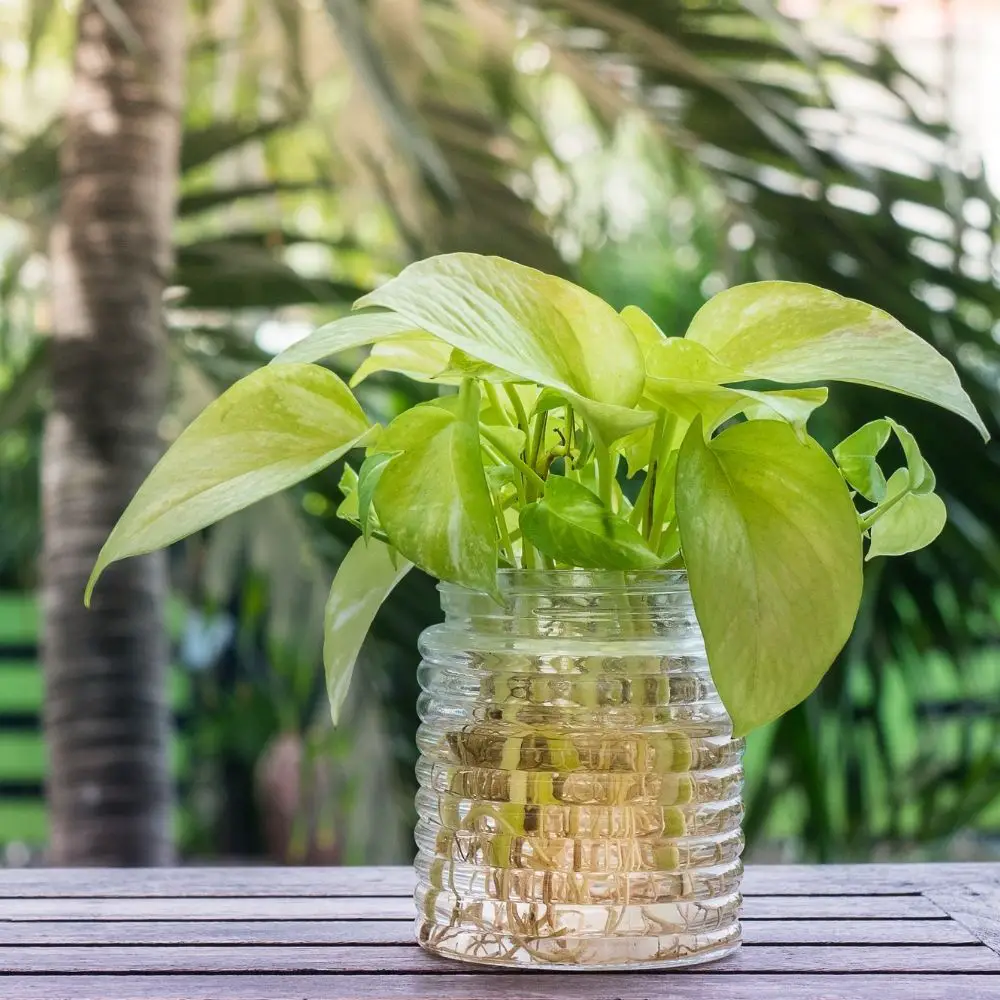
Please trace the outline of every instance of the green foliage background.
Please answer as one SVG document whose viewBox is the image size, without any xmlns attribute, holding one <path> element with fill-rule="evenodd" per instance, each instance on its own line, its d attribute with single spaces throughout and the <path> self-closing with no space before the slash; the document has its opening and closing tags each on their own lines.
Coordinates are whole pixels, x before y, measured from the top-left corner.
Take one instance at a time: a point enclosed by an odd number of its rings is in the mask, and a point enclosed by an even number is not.
<svg viewBox="0 0 1000 1000">
<path fill-rule="evenodd" d="M 809 281 L 884 307 L 953 358 L 996 439 L 1000 376 L 995 201 L 977 164 L 958 164 L 955 138 L 918 82 L 878 43 L 842 46 L 778 15 L 767 2 L 724 0 L 566 0 L 508 7 L 479 0 L 394 3 L 200 0 L 191 4 L 188 96 L 174 290 L 167 303 L 175 363 L 172 415 L 162 428 L 167 441 L 219 390 L 269 357 L 266 349 L 296 330 L 341 314 L 352 300 L 415 257 L 456 248 L 492 252 L 575 277 L 619 307 L 634 301 L 670 332 L 681 332 L 704 298 L 727 283 L 770 276 Z M 748 837 L 757 848 L 823 858 L 991 850 L 980 834 L 1000 831 L 1000 655 L 997 651 L 1000 497 L 997 444 L 983 453 L 973 432 L 921 403 L 901 401 L 890 411 L 920 439 L 949 509 L 949 528 L 930 551 L 870 568 L 861 618 L 850 645 L 815 697 L 754 739 L 748 753 Z M 345 728 L 326 732 L 319 675 L 322 600 L 352 534 L 335 516 L 339 469 L 330 469 L 289 498 L 266 502 L 174 552 L 176 594 L 206 622 L 228 622 L 231 638 L 219 658 L 206 643 L 188 730 L 198 761 L 189 778 L 188 848 L 198 853 L 261 848 L 223 835 L 226 802 L 244 801 L 253 825 L 252 767 L 275 732 L 298 732 L 318 756 L 336 760 L 325 824 L 347 860 L 385 860 L 406 855 L 411 811 L 416 634 L 437 615 L 433 586 L 414 573 L 377 617 Z M 3 37 L 19 38 L 18 59 L 4 59 L 0 80 L 0 586 L 31 590 L 39 534 L 37 468 L 45 390 L 46 232 L 57 199 L 55 159 L 73 25 L 68 5 L 40 1 L 4 7 Z M 886 408 L 869 390 L 838 386 L 814 431 L 828 446 Z M 361 387 L 371 413 L 390 418 L 420 391 L 378 375 Z M 893 169 L 877 141 L 855 142 L 859 118 L 909 154 L 906 169 Z M 855 106 L 861 91 L 880 96 L 869 112 Z M 384 822 L 387 799 L 398 822 Z"/>
</svg>

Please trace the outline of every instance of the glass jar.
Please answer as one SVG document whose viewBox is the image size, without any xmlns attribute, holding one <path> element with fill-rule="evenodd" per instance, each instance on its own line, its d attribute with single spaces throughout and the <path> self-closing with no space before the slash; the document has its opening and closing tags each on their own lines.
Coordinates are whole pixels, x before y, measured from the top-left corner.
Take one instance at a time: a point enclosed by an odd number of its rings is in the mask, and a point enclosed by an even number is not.
<svg viewBox="0 0 1000 1000">
<path fill-rule="evenodd" d="M 742 750 L 709 673 L 705 649 L 684 572 L 508 571 L 499 574 L 503 603 L 449 584 L 440 586 L 445 621 L 421 635 L 417 855 L 417 937 L 423 947 L 442 956 L 505 966 L 607 969 L 680 966 L 718 958 L 738 948 L 742 837 Z"/>
</svg>

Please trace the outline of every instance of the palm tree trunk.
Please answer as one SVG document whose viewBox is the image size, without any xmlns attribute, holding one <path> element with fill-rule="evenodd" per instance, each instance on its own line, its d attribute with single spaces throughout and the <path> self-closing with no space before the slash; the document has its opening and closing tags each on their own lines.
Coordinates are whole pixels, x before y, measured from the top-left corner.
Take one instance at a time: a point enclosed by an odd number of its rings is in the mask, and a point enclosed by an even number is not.
<svg viewBox="0 0 1000 1000">
<path fill-rule="evenodd" d="M 83 588 L 101 544 L 159 453 L 158 427 L 165 399 L 167 356 L 161 297 L 171 265 L 171 235 L 178 170 L 184 46 L 183 0 L 84 0 L 79 16 L 73 90 L 67 108 L 61 157 L 62 207 L 51 237 L 53 299 L 52 406 L 45 430 L 42 477 L 44 532 L 43 566 L 45 721 L 48 742 L 52 861 L 61 864 L 165 864 L 172 858 L 171 787 L 167 756 L 170 719 L 166 701 L 165 564 L 161 555 L 131 559 L 108 570 L 96 591 L 91 612 L 82 607 Z"/>
</svg>

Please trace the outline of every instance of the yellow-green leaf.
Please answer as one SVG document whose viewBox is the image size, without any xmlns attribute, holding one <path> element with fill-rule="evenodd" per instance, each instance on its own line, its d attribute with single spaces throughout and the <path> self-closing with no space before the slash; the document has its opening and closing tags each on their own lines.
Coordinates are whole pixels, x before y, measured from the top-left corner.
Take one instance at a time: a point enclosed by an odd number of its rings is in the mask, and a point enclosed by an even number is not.
<svg viewBox="0 0 1000 1000">
<path fill-rule="evenodd" d="M 698 311 L 685 337 L 708 348 L 722 364 L 742 372 L 742 378 L 759 378 L 788 383 L 834 380 L 854 382 L 894 391 L 939 405 L 969 420 L 987 440 L 989 435 L 950 362 L 933 347 L 887 313 L 872 306 L 808 284 L 776 281 L 739 285 L 716 295 Z"/>
<path fill-rule="evenodd" d="M 542 499 L 524 508 L 520 515 L 520 524 L 524 537 L 542 552 L 560 562 L 574 567 L 612 569 L 654 569 L 662 563 L 636 528 L 607 509 L 598 497 L 583 485 L 561 476 L 549 476 Z"/>
<path fill-rule="evenodd" d="M 364 346 L 390 338 L 422 332 L 392 312 L 350 314 L 321 327 L 275 356 L 270 363 L 277 364 L 296 362 L 315 362 L 348 349 Z"/>
<path fill-rule="evenodd" d="M 350 380 L 351 387 L 355 387 L 371 375 L 384 370 L 398 373 L 417 381 L 448 381 L 440 378 L 449 365 L 450 347 L 431 335 L 424 333 L 406 333 L 375 343 L 367 359 L 362 362 Z"/>
<path fill-rule="evenodd" d="M 739 735 L 776 718 L 802 700 L 814 689 L 850 635 L 860 602 L 862 583 L 862 544 L 856 514 L 847 487 L 833 463 L 814 440 L 801 441 L 786 423 L 755 421 L 735 425 L 708 443 L 697 420 L 683 441 L 676 472 L 676 505 L 682 549 L 698 619 L 704 633 L 712 675 Z"/>
<path fill-rule="evenodd" d="M 871 530 L 871 542 L 865 559 L 869 560 L 878 556 L 897 556 L 920 549 L 934 541 L 942 531 L 947 519 L 946 507 L 941 498 L 933 493 L 919 493 L 909 492 L 883 513 L 873 524 Z"/>
<path fill-rule="evenodd" d="M 468 355 L 524 379 L 614 406 L 632 407 L 638 401 L 644 379 L 641 349 L 627 324 L 607 303 L 572 283 L 501 258 L 459 253 L 430 258 L 407 266 L 399 276 L 359 300 L 358 306 L 378 306 L 393 310 L 416 327 L 426 330 Z"/>
<path fill-rule="evenodd" d="M 383 468 L 374 493 L 374 503 L 381 527 L 394 547 L 408 560 L 439 579 L 490 593 L 495 593 L 498 554 L 492 503 L 485 475 L 477 426 L 466 420 L 458 407 L 446 407 L 432 402 L 414 407 L 397 417 L 380 436 L 376 452 L 399 454 Z"/>
<path fill-rule="evenodd" d="M 358 539 L 339 566 L 325 607 L 323 656 L 330 709 L 334 724 L 338 722 L 341 708 L 346 697 L 358 655 L 378 610 L 393 589 L 412 567 L 411 563 L 396 557 L 388 546 L 374 539 Z"/>
<path fill-rule="evenodd" d="M 103 569 L 115 561 L 161 548 L 310 476 L 331 463 L 362 440 L 369 430 L 369 422 L 347 387 L 334 373 L 315 365 L 289 364 L 261 368 L 235 383 L 196 418 L 177 439 L 143 482 L 102 548 L 87 587 L 86 601 Z"/>
</svg>

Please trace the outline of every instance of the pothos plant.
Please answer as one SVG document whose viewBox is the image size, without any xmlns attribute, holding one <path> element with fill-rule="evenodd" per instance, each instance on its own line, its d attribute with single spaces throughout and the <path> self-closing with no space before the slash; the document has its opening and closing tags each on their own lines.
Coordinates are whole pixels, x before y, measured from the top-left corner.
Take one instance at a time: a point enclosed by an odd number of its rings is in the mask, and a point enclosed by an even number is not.
<svg viewBox="0 0 1000 1000">
<path fill-rule="evenodd" d="M 828 453 L 808 434 L 807 418 L 827 400 L 827 388 L 785 386 L 831 381 L 857 382 L 919 398 L 959 414 L 989 436 L 953 368 L 932 346 L 877 308 L 807 284 L 768 281 L 737 286 L 715 296 L 698 312 L 684 336 L 668 336 L 636 306 L 619 311 L 566 280 L 501 259 L 462 253 L 439 256 L 413 264 L 355 304 L 359 311 L 319 329 L 228 389 L 179 436 L 133 498 L 99 554 L 86 595 L 108 563 L 165 546 L 313 474 L 353 449 L 365 449 L 359 469 L 345 469 L 339 513 L 361 531 L 334 579 L 326 614 L 325 658 L 331 707 L 336 720 L 362 642 L 380 605 L 409 568 L 501 598 L 497 568 L 585 568 L 628 571 L 685 568 L 714 679 L 738 735 L 777 717 L 811 693 L 849 636 L 861 599 L 863 559 L 903 554 L 932 542 L 947 518 L 932 472 L 909 431 L 887 417 L 865 425 Z M 411 407 L 384 427 L 370 420 L 343 381 L 316 361 L 362 345 L 373 345 L 350 385 L 382 370 L 441 386 L 438 398 Z M 887 475 L 878 458 L 892 436 L 899 442 L 905 463 Z"/>
</svg>

